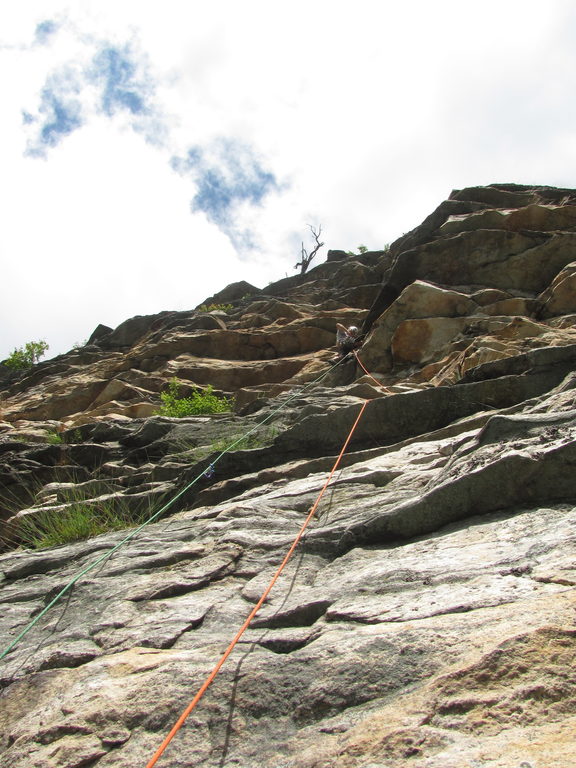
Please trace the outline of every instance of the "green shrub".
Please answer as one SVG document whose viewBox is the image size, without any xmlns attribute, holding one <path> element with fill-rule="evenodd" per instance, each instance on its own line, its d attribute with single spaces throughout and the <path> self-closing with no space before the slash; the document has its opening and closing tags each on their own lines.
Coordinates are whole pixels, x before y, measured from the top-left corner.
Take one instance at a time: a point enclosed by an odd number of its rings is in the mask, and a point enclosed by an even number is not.
<svg viewBox="0 0 576 768">
<path fill-rule="evenodd" d="M 231 312 L 234 308 L 232 304 L 213 303 L 208 305 L 204 304 L 200 305 L 197 309 L 197 311 L 202 312 L 223 311 L 227 313 Z"/>
<path fill-rule="evenodd" d="M 205 390 L 194 389 L 188 397 L 180 397 L 180 386 L 177 379 L 173 378 L 170 382 L 168 390 L 160 395 L 163 405 L 156 411 L 160 415 L 179 418 L 190 416 L 224 412 L 231 410 L 232 403 L 228 398 L 216 396 L 213 392 L 213 388 L 210 384 Z"/>
<path fill-rule="evenodd" d="M 44 340 L 27 342 L 24 347 L 14 349 L 10 356 L 4 362 L 5 365 L 14 369 L 25 369 L 29 368 L 36 363 L 45 353 L 49 349 L 49 345 Z"/>
<path fill-rule="evenodd" d="M 47 432 L 47 442 L 52 445 L 59 445 L 63 443 L 63 439 L 62 435 L 58 432 L 54 430 Z"/>
</svg>

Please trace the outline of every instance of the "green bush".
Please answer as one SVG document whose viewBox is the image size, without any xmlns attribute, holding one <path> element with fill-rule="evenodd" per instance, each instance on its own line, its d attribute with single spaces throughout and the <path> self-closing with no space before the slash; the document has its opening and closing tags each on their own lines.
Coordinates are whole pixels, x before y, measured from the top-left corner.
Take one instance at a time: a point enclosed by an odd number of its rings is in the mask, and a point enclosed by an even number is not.
<svg viewBox="0 0 576 768">
<path fill-rule="evenodd" d="M 188 397 L 180 397 L 180 386 L 177 379 L 173 378 L 170 382 L 168 390 L 160 395 L 163 405 L 156 411 L 160 415 L 179 418 L 190 416 L 224 412 L 231 410 L 232 403 L 228 398 L 216 396 L 213 392 L 213 388 L 210 384 L 205 390 L 194 389 Z"/>
<path fill-rule="evenodd" d="M 25 369 L 29 368 L 39 360 L 50 347 L 44 340 L 35 341 L 27 342 L 24 347 L 14 349 L 10 356 L 4 362 L 5 365 L 14 369 Z"/>
<path fill-rule="evenodd" d="M 231 312 L 234 308 L 232 304 L 222 304 L 213 303 L 208 305 L 204 304 L 200 305 L 197 309 L 197 311 L 202 312 L 223 311 L 227 313 Z"/>
</svg>

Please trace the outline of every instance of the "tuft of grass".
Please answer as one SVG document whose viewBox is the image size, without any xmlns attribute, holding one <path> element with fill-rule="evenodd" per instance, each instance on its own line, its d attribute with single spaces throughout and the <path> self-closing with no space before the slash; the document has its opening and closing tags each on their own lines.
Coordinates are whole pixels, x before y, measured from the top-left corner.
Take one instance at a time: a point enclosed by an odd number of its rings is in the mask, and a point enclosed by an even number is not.
<svg viewBox="0 0 576 768">
<path fill-rule="evenodd" d="M 167 391 L 160 394 L 162 405 L 157 411 L 159 415 L 178 418 L 190 416 L 225 412 L 231 410 L 232 402 L 228 398 L 215 395 L 212 386 L 208 385 L 205 390 L 194 389 L 190 395 L 186 397 L 180 396 L 180 385 L 175 376 L 170 382 Z"/>
<path fill-rule="evenodd" d="M 70 481 L 34 485 L 18 493 L 6 491 L 0 495 L 0 510 L 13 519 L 2 528 L 0 539 L 10 550 L 20 546 L 36 549 L 42 549 L 87 539 L 105 532 L 129 528 L 139 524 L 150 516 L 153 505 L 147 497 L 125 497 L 119 491 L 119 487 L 107 479 L 78 482 L 71 476 Z M 31 508 L 35 509 L 18 517 L 20 511 Z"/>
<path fill-rule="evenodd" d="M 75 444 L 82 443 L 83 439 L 81 430 L 77 428 L 72 432 L 66 434 L 65 442 L 71 444 Z"/>
<path fill-rule="evenodd" d="M 144 514 L 132 514 L 126 509 L 116 509 L 112 503 L 106 503 L 92 506 L 86 503 L 75 503 L 62 510 L 44 510 L 19 519 L 17 533 L 22 545 L 29 548 L 42 549 L 85 540 L 102 533 L 129 528 L 144 520 Z"/>
<path fill-rule="evenodd" d="M 279 430 L 275 426 L 271 426 L 243 437 L 238 434 L 233 435 L 214 441 L 208 445 L 200 446 L 192 448 L 185 448 L 180 452 L 188 455 L 192 461 L 199 461 L 215 453 L 221 453 L 233 445 L 233 450 L 245 450 L 263 447 L 271 445 Z"/>
<path fill-rule="evenodd" d="M 245 450 L 263 447 L 271 444 L 278 433 L 277 427 L 270 427 L 264 430 L 250 434 L 240 439 L 239 435 L 229 437 L 229 438 L 216 441 L 211 445 L 211 450 L 221 452 L 234 443 L 234 450 Z"/>
<path fill-rule="evenodd" d="M 243 450 L 256 448 L 265 446 L 265 442 L 255 434 L 248 435 L 240 439 L 238 438 L 234 438 L 227 440 L 217 441 L 216 450 L 221 451 L 225 450 L 229 446 L 233 444 L 237 440 L 234 446 L 234 450 Z"/>
<path fill-rule="evenodd" d="M 59 445 L 63 443 L 63 439 L 62 435 L 58 432 L 54 430 L 48 432 L 46 437 L 47 441 L 50 445 Z"/>
</svg>

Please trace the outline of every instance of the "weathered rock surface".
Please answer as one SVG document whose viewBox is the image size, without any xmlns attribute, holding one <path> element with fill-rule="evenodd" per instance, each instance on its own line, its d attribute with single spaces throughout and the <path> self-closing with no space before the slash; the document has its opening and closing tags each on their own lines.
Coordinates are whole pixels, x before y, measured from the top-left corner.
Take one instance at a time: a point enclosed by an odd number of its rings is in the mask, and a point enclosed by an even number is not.
<svg viewBox="0 0 576 768">
<path fill-rule="evenodd" d="M 264 590 L 312 506 L 365 400 L 370 400 L 310 528 L 246 634 L 157 765 L 292 768 L 503 768 L 575 765 L 576 689 L 576 349 L 574 291 L 575 190 L 509 185 L 455 191 L 425 222 L 384 252 L 335 257 L 309 272 L 260 289 L 237 283 L 206 301 L 232 301 L 231 313 L 171 312 L 128 320 L 116 329 L 101 328 L 86 347 L 35 366 L 28 374 L 4 383 L 0 429 L 0 512 L 6 549 L 0 557 L 0 654 L 72 579 L 73 587 L 0 659 L 0 767 L 12 768 L 135 767 L 145 765 L 204 680 Z M 157 512 L 169 503 L 159 519 L 137 532 L 113 531 L 81 542 L 35 551 L 16 547 L 20 520 L 62 515 L 78 501 L 95 511 L 109 503 Z M 177 419 L 154 415 L 160 393 L 174 375 L 187 387 L 211 385 L 236 400 L 235 412 Z M 359 356 L 369 375 L 352 358 L 331 369 L 335 322 L 362 324 L 367 336 Z"/>
</svg>

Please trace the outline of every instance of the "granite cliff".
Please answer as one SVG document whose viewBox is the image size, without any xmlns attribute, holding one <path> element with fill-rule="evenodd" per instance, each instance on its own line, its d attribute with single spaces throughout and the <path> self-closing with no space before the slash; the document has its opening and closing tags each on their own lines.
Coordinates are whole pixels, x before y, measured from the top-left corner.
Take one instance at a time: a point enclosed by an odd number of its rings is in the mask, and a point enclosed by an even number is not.
<svg viewBox="0 0 576 768">
<path fill-rule="evenodd" d="M 279 582 L 200 703 L 158 762 L 159 766 L 306 768 L 548 768 L 576 764 L 576 506 L 576 190 L 497 184 L 455 191 L 425 221 L 384 250 L 355 255 L 333 250 L 317 268 L 262 288 L 235 283 L 204 302 L 231 305 L 229 312 L 191 310 L 131 318 L 115 329 L 99 326 L 85 346 L 37 365 L 22 375 L 0 370 L 0 652 L 10 647 L 0 662 L 0 765 L 7 768 L 144 767 L 263 592 L 314 501 L 363 403 L 369 401 L 316 517 Z M 62 515 L 79 500 L 96 513 L 107 503 L 146 515 L 168 506 L 160 516 L 107 556 L 128 532 L 110 531 L 85 541 L 35 551 L 18 546 L 21 521 Z M 173 376 L 187 389 L 209 385 L 236 401 L 232 412 L 177 419 L 154 415 Z M 366 338 L 358 356 L 331 368 L 336 322 L 360 325 Z M 72 580 L 98 560 L 18 642 L 19 635 Z M 251 430 L 251 440 L 223 450 Z"/>
</svg>

